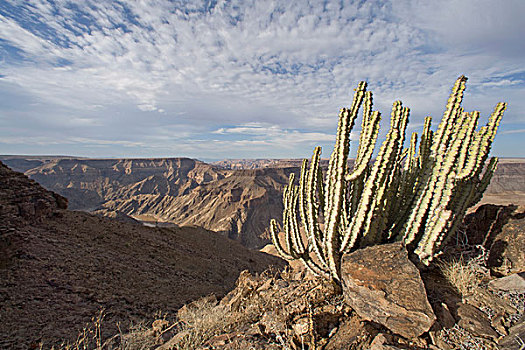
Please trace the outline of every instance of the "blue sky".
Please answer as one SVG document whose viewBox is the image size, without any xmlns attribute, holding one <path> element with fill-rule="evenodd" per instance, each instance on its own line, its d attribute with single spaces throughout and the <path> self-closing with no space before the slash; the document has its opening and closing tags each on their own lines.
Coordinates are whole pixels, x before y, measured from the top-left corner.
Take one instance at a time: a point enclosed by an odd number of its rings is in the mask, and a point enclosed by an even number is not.
<svg viewBox="0 0 525 350">
<path fill-rule="evenodd" d="M 1 0 L 0 5 L 0 154 L 62 154 L 93 157 L 137 157 L 186 156 L 204 159 L 309 157 L 314 146 L 321 145 L 327 158 L 333 144 L 339 108 L 349 105 L 354 88 L 360 80 L 367 80 L 374 95 L 375 108 L 383 113 L 383 135 L 386 131 L 392 101 L 399 99 L 411 109 L 410 131 L 420 131 L 425 115 L 433 115 L 435 127 L 442 114 L 452 83 L 461 73 L 469 77 L 464 104 L 467 110 L 480 110 L 484 122 L 498 101 L 507 101 L 509 105 L 493 148 L 493 155 L 512 157 L 525 156 L 525 23 L 525 0 L 363 1 L 189 1 L 147 0 L 135 1 Z"/>
</svg>

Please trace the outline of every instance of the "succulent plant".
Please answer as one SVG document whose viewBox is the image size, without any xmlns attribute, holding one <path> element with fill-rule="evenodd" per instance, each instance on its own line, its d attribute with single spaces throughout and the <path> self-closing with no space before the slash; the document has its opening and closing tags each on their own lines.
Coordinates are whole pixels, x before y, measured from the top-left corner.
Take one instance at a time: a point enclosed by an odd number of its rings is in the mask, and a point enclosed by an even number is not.
<svg viewBox="0 0 525 350">
<path fill-rule="evenodd" d="M 372 93 L 366 90 L 367 82 L 359 82 L 351 106 L 340 110 L 335 146 L 325 175 L 320 167 L 321 147 L 316 147 L 310 162 L 303 160 L 298 186 L 295 182 L 295 175 L 291 174 L 283 195 L 284 205 L 283 218 L 284 246 L 279 239 L 280 230 L 276 221 L 271 219 L 270 228 L 273 243 L 280 255 L 287 259 L 300 259 L 310 271 L 340 283 L 341 255 L 364 246 L 402 240 L 420 264 L 428 265 L 440 252 L 447 239 L 454 233 L 468 209 L 480 200 L 497 166 L 497 158 L 487 159 L 499 124 L 507 104 L 498 102 L 487 124 L 476 131 L 480 112 L 465 112 L 461 106 L 467 78 L 461 75 L 455 83 L 440 124 L 434 133 L 431 129 L 431 117 L 426 117 L 418 148 L 418 134 L 413 132 L 408 148 L 403 148 L 410 110 L 399 101 L 394 102 L 390 122 L 390 128 L 373 163 L 372 157 L 378 137 L 381 113 L 372 109 Z M 350 134 L 362 106 L 363 113 L 362 126 L 356 158 L 351 172 L 347 163 L 350 145 Z"/>
</svg>

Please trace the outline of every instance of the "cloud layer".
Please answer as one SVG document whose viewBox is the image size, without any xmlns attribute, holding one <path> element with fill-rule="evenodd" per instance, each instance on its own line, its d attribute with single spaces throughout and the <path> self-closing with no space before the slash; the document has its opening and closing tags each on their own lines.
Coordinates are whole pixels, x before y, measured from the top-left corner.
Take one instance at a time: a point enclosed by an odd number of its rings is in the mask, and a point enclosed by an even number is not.
<svg viewBox="0 0 525 350">
<path fill-rule="evenodd" d="M 338 108 L 349 104 L 353 89 L 359 80 L 367 80 L 375 96 L 376 107 L 387 118 L 392 101 L 399 99 L 412 109 L 412 128 L 416 130 L 427 113 L 439 118 L 452 84 L 459 74 L 470 76 L 465 104 L 468 109 L 478 108 L 487 117 L 497 101 L 506 100 L 510 106 L 493 152 L 503 156 L 525 156 L 519 130 L 525 130 L 525 116 L 518 111 L 525 110 L 525 43 L 520 37 L 525 31 L 525 5 L 522 0 L 483 1 L 444 1 L 437 4 L 425 1 L 374 1 L 358 2 L 336 1 L 175 1 L 159 0 L 125 1 L 7 0 L 0 4 L 0 153 L 46 153 L 91 156 L 188 156 L 201 158 L 282 157 L 306 157 L 315 145 L 330 147 L 335 132 Z"/>
</svg>

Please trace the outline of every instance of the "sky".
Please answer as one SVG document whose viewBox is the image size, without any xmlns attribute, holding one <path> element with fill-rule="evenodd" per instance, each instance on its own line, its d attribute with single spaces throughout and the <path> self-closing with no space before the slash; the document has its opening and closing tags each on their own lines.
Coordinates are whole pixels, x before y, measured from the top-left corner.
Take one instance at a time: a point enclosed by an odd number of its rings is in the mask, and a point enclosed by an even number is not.
<svg viewBox="0 0 525 350">
<path fill-rule="evenodd" d="M 354 88 L 364 79 L 374 95 L 374 108 L 382 113 L 382 136 L 387 131 L 392 103 L 398 99 L 411 109 L 409 132 L 421 131 L 423 118 L 432 115 L 434 130 L 440 120 L 453 83 L 462 73 L 469 78 L 464 103 L 466 110 L 480 110 L 483 125 L 498 101 L 509 103 L 492 150 L 493 155 L 504 157 L 524 157 L 525 151 L 525 0 L 471 0 L 321 1 L 257 0 L 251 1 L 117 0 L 0 0 L 0 154 L 63 155 L 94 157 L 189 157 L 207 160 L 231 158 L 309 158 L 315 145 L 323 146 L 323 157 L 329 157 L 334 142 L 339 108 L 350 106 Z M 352 132 L 351 155 L 356 153 L 360 120 Z"/>
</svg>

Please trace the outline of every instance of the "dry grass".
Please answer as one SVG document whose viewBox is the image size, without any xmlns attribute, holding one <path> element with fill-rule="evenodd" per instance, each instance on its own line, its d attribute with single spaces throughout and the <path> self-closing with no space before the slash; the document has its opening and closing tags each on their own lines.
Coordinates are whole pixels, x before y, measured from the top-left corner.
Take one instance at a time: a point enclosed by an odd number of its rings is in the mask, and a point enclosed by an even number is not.
<svg viewBox="0 0 525 350">
<path fill-rule="evenodd" d="M 239 311 L 232 312 L 228 306 L 219 304 L 215 301 L 204 298 L 192 303 L 181 313 L 179 313 L 180 330 L 176 337 L 180 337 L 173 349 L 180 350 L 191 350 L 203 345 L 209 340 L 215 336 L 231 333 L 236 330 L 246 329 L 260 318 L 263 310 L 269 305 L 263 305 L 263 301 L 255 295 L 252 295 L 245 300 Z"/>
<path fill-rule="evenodd" d="M 250 293 L 239 300 L 235 311 L 231 311 L 231 306 L 218 303 L 214 296 L 205 297 L 188 304 L 180 310 L 177 316 L 177 322 L 173 323 L 158 319 L 150 325 L 140 324 L 131 327 L 127 330 L 121 330 L 116 334 L 108 339 L 103 339 L 103 335 L 104 312 L 102 311 L 81 331 L 74 342 L 66 343 L 51 349 L 70 350 L 103 350 L 107 349 L 132 350 L 152 349 L 164 343 L 167 348 L 177 350 L 186 350 L 199 348 L 206 345 L 214 336 L 238 333 L 248 329 L 260 320 L 265 311 L 278 309 L 283 307 L 281 300 L 268 300 L 262 297 L 257 293 Z M 291 341 L 288 334 L 276 334 L 276 339 L 268 339 L 270 343 L 279 345 L 279 348 L 288 349 Z M 157 325 L 160 321 L 164 322 L 161 326 Z M 41 349 L 48 348 L 41 345 Z M 282 274 L 286 276 L 286 271 Z"/>
<path fill-rule="evenodd" d="M 480 287 L 485 279 L 490 276 L 490 272 L 487 266 L 488 252 L 484 247 L 479 245 L 475 246 L 468 244 L 465 233 L 458 232 L 457 237 L 458 242 L 457 246 L 459 249 L 455 257 L 450 260 L 439 263 L 440 268 L 444 276 L 455 289 L 464 297 L 473 295 Z M 460 240 L 461 235 L 464 237 L 465 241 Z"/>
<path fill-rule="evenodd" d="M 441 270 L 443 274 L 452 286 L 456 288 L 459 293 L 464 297 L 474 294 L 479 287 L 481 282 L 481 279 L 479 273 L 480 267 L 478 261 L 472 259 L 466 263 L 462 255 L 459 259 L 452 259 L 451 261 L 443 262 L 441 265 Z"/>
<path fill-rule="evenodd" d="M 149 328 L 142 323 L 135 325 L 131 325 L 129 329 L 125 332 L 120 329 L 120 325 L 118 325 L 119 333 L 105 340 L 102 335 L 102 330 L 104 318 L 104 310 L 101 310 L 97 316 L 92 318 L 91 322 L 84 327 L 79 333 L 75 341 L 63 343 L 57 347 L 51 347 L 52 350 L 102 350 L 106 349 L 129 350 L 140 350 L 151 349 L 158 345 L 159 341 L 164 329 L 168 330 L 168 321 L 161 319 L 157 319 Z M 40 350 L 47 348 L 44 344 L 40 344 Z"/>
<path fill-rule="evenodd" d="M 186 350 L 193 349 L 204 344 L 208 340 L 214 336 L 228 332 L 239 322 L 233 318 L 231 313 L 224 307 L 206 299 L 201 299 L 195 303 L 190 307 L 181 315 L 180 320 L 182 324 L 181 329 L 178 335 L 180 339 L 175 346 L 174 349 Z"/>
<path fill-rule="evenodd" d="M 101 333 L 101 330 L 104 317 L 104 310 L 101 310 L 98 315 L 91 320 L 91 324 L 86 325 L 83 329 L 78 335 L 76 341 L 73 343 L 64 343 L 57 349 L 70 350 L 77 350 L 98 349 L 102 349 L 104 345 Z M 40 349 L 44 348 L 44 344 L 40 344 Z M 53 346 L 51 349 L 55 349 Z"/>
<path fill-rule="evenodd" d="M 244 350 L 250 342 L 248 334 L 260 320 L 263 315 L 285 307 L 283 300 L 268 297 L 254 291 L 243 296 L 241 300 L 236 298 L 236 302 L 224 304 L 217 303 L 214 298 L 204 298 L 187 305 L 179 311 L 178 318 L 180 325 L 179 330 L 175 338 L 178 338 L 172 349 L 183 350 L 197 349 L 204 346 L 214 348 L 214 336 L 230 336 L 247 340 L 238 342 L 233 341 L 230 346 Z M 272 329 L 271 334 L 267 334 L 262 341 L 266 346 L 276 346 L 271 348 L 277 348 L 287 350 L 297 347 L 292 346 L 293 340 L 293 335 L 291 330 Z M 268 270 L 258 282 L 258 286 L 269 278 L 274 278 L 274 272 Z M 284 271 L 278 274 L 285 280 L 290 281 L 292 277 L 292 273 Z"/>
</svg>

